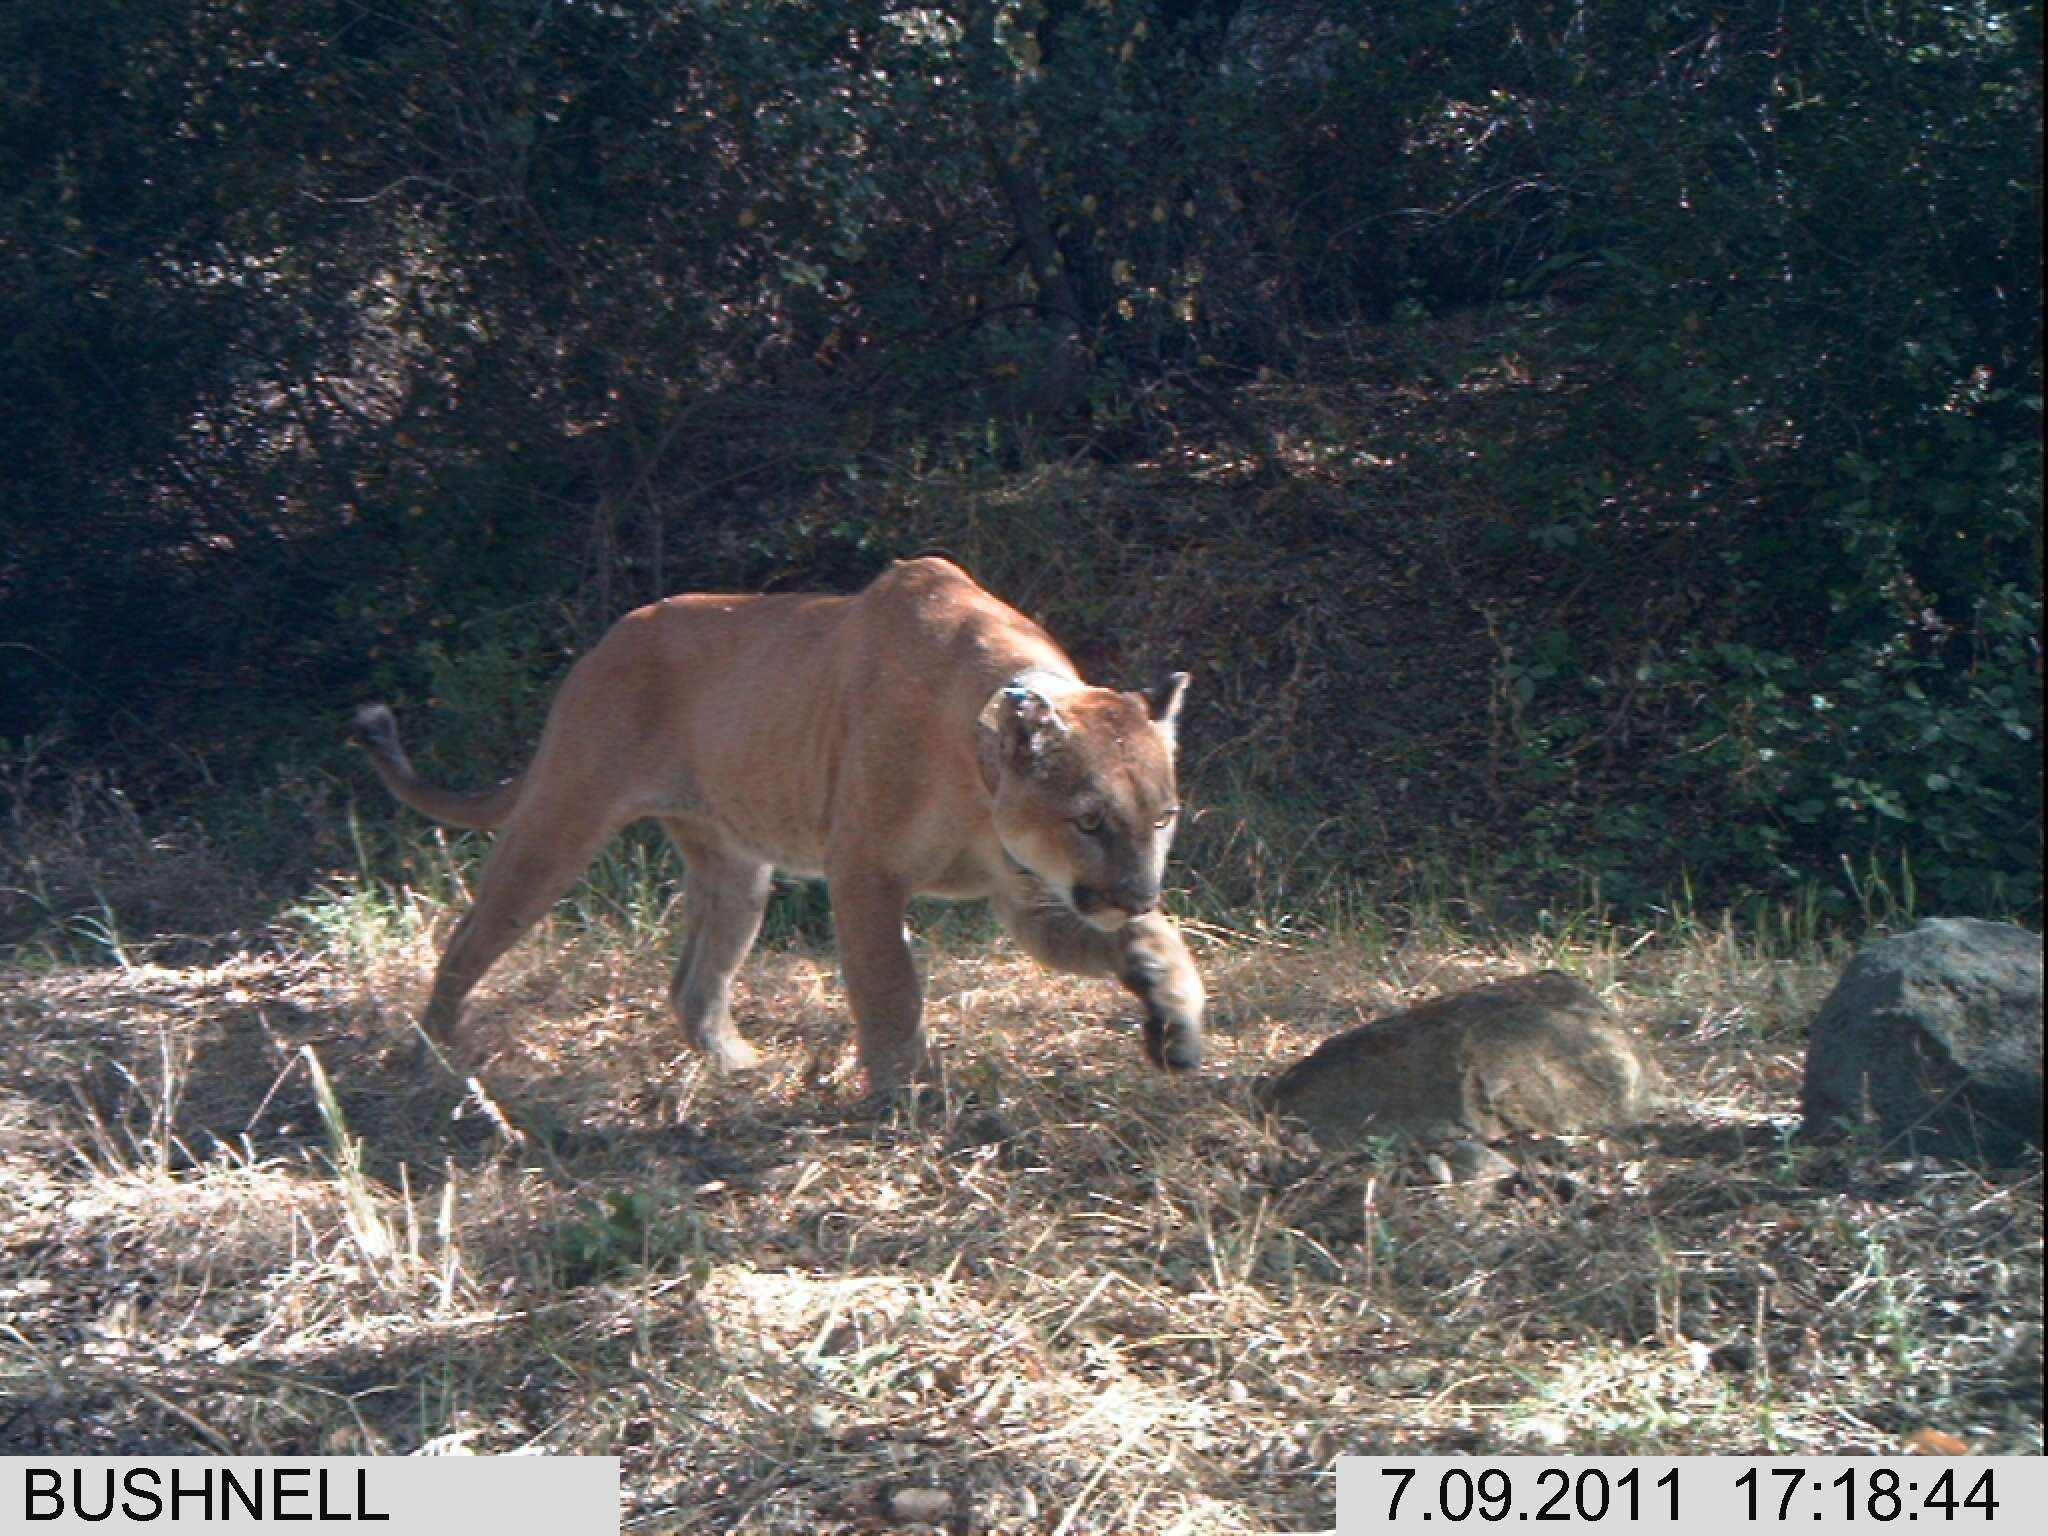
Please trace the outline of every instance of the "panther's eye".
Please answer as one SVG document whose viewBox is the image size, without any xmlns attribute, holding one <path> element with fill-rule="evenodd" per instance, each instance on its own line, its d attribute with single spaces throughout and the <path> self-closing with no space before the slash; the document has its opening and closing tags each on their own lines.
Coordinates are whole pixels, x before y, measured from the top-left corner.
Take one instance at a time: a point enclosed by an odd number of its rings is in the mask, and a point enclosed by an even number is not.
<svg viewBox="0 0 2048 1536">
<path fill-rule="evenodd" d="M 1179 814 L 1180 807 L 1176 805 L 1168 808 L 1156 819 L 1154 824 L 1155 830 L 1163 830 L 1168 827 Z"/>
<path fill-rule="evenodd" d="M 1090 836 L 1098 835 L 1102 831 L 1105 824 L 1101 810 L 1091 809 L 1076 815 L 1073 819 L 1074 826 L 1083 833 Z"/>
</svg>

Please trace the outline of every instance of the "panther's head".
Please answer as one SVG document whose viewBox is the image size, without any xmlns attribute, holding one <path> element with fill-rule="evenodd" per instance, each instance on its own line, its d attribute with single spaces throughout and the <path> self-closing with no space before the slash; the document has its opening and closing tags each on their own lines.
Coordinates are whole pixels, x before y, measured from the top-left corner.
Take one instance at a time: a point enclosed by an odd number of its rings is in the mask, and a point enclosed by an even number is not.
<svg viewBox="0 0 2048 1536">
<path fill-rule="evenodd" d="M 1158 907 L 1166 855 L 1180 814 L 1174 764 L 1175 728 L 1188 676 L 1177 671 L 1156 687 L 1131 693 L 1098 688 L 1031 673 L 992 694 L 981 713 L 981 773 L 994 799 L 994 825 L 1006 852 L 1082 919 L 1110 932 Z"/>
</svg>

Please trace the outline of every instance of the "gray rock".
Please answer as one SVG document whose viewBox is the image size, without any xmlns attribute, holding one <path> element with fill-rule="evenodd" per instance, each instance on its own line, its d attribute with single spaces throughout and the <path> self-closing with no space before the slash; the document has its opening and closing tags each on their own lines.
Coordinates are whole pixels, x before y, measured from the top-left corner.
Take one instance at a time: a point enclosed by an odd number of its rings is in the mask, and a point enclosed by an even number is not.
<svg viewBox="0 0 2048 1536">
<path fill-rule="evenodd" d="M 1811 1026 L 1803 1095 L 1806 1134 L 1823 1137 L 1874 1118 L 1882 1134 L 1916 1152 L 2008 1162 L 2043 1140 L 2042 938 L 2008 923 L 1938 918 L 1865 947 L 1850 962 Z"/>
<path fill-rule="evenodd" d="M 1583 984 L 1562 972 L 1544 971 L 1441 997 L 1334 1036 L 1296 1064 L 1260 1085 L 1259 1096 L 1267 1108 L 1306 1123 L 1321 1141 L 1340 1144 L 1380 1135 L 1489 1141 L 1517 1133 L 1570 1135 L 1640 1123 L 1663 1103 L 1663 1076 L 1626 1026 Z"/>
</svg>

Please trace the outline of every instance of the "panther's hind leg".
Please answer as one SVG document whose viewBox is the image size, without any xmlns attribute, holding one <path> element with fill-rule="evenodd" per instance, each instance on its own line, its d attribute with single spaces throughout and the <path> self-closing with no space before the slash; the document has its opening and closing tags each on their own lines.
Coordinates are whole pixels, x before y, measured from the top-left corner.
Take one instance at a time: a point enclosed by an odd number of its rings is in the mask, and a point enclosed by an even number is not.
<svg viewBox="0 0 2048 1536">
<path fill-rule="evenodd" d="M 744 1071 L 759 1065 L 759 1052 L 736 1030 L 729 1011 L 732 979 L 757 937 L 771 889 L 772 866 L 730 851 L 675 818 L 663 821 L 686 863 L 683 908 L 684 938 L 670 996 L 686 1037 L 722 1072 Z"/>
<path fill-rule="evenodd" d="M 492 965 L 547 912 L 621 825 L 605 801 L 531 783 L 499 832 L 485 860 L 472 907 L 459 922 L 440 959 L 420 1028 L 436 1045 L 463 1053 L 458 1025 L 465 1000 Z"/>
</svg>

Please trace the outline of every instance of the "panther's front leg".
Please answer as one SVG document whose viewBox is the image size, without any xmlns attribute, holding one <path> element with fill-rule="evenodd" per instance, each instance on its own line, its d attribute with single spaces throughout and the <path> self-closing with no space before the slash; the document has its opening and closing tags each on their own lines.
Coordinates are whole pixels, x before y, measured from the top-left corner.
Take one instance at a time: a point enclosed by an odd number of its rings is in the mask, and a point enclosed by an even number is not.
<svg viewBox="0 0 2048 1536">
<path fill-rule="evenodd" d="M 909 892 L 905 884 L 892 876 L 856 865 L 827 871 L 836 941 L 850 1006 L 855 1018 L 859 1058 L 871 1092 L 884 1095 L 902 1088 L 930 1066 L 921 1016 L 921 988 L 905 926 Z"/>
<path fill-rule="evenodd" d="M 1005 928 L 1026 952 L 1050 967 L 1075 974 L 1115 977 L 1145 1006 L 1144 1039 L 1146 1052 L 1154 1064 L 1177 1070 L 1197 1067 L 1201 1061 L 1205 990 L 1177 926 L 1158 912 L 1144 914 L 1109 933 L 1081 919 L 1028 874 L 1013 871 L 1008 885 L 994 893 L 994 906 Z"/>
<path fill-rule="evenodd" d="M 1156 911 L 1128 922 L 1115 935 L 1118 948 L 1117 979 L 1145 1005 L 1144 1040 L 1146 1052 L 1155 1065 L 1183 1071 L 1200 1065 L 1203 1053 L 1202 1028 L 1206 991 L 1177 926 Z"/>
</svg>

